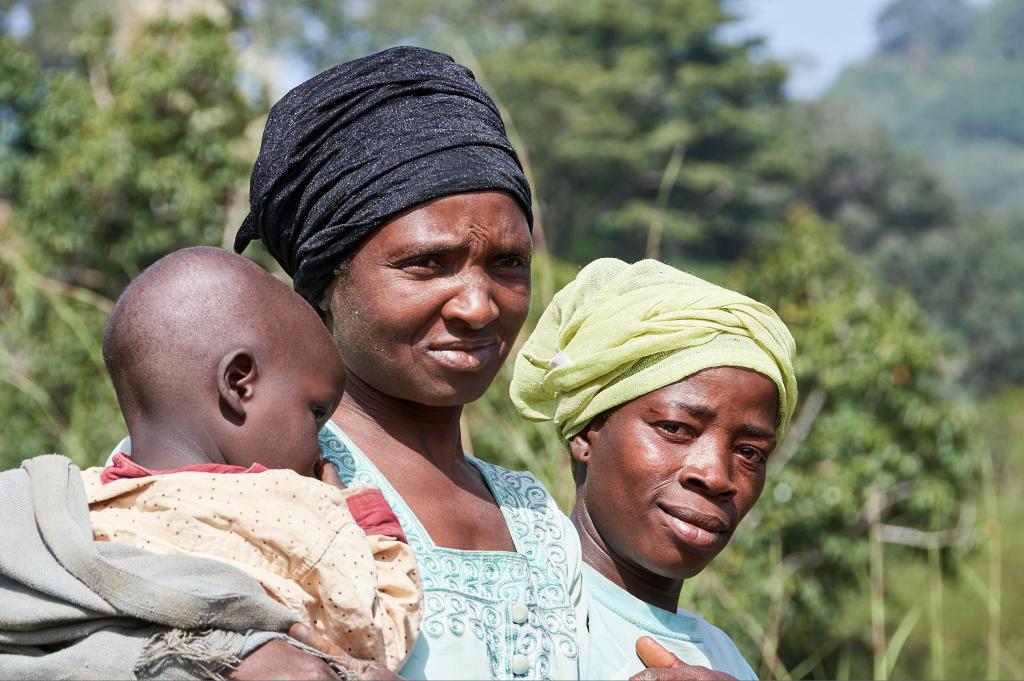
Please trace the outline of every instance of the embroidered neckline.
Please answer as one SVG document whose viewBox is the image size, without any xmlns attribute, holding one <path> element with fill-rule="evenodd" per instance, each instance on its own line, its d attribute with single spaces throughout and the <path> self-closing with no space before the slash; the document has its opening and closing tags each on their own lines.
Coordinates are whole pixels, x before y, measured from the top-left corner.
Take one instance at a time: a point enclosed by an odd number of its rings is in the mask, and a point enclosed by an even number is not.
<svg viewBox="0 0 1024 681">
<path fill-rule="evenodd" d="M 494 502 L 500 509 L 516 552 L 504 551 L 461 549 L 438 545 L 429 534 L 416 515 L 386 477 L 360 448 L 337 424 L 330 419 L 324 427 L 331 435 L 338 438 L 350 454 L 359 458 L 361 466 L 368 471 L 393 507 L 400 506 L 401 510 L 394 508 L 396 515 L 407 521 L 402 523 L 406 532 L 413 531 L 429 550 L 448 553 L 463 554 L 470 556 L 495 557 L 513 560 L 526 560 L 521 543 L 521 539 L 516 533 L 513 521 L 508 511 L 502 504 L 492 476 L 491 465 L 470 455 L 464 456 L 481 474 Z"/>
</svg>

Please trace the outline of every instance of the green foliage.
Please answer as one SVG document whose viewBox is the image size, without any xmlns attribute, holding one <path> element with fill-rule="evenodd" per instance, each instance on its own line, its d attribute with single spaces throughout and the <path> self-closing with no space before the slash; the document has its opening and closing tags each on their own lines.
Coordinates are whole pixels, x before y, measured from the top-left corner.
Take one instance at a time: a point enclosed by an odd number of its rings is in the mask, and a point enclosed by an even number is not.
<svg viewBox="0 0 1024 681">
<path fill-rule="evenodd" d="M 226 28 L 200 17 L 182 25 L 164 21 L 152 24 L 114 49 L 111 19 L 99 17 L 78 33 L 68 48 L 68 62 L 57 68 L 43 68 L 31 54 L 6 37 L 0 48 L 0 71 L 4 76 L 0 95 L 2 199 L 11 207 L 3 214 L 4 256 L 0 263 L 0 334 L 4 356 L 0 371 L 0 413 L 5 414 L 5 436 L 0 444 L 0 466 L 12 465 L 26 455 L 57 449 L 83 463 L 100 461 L 124 429 L 103 370 L 98 341 L 111 302 L 131 278 L 166 252 L 191 244 L 219 244 L 238 218 L 228 208 L 243 200 L 249 146 L 243 133 L 254 115 L 234 84 L 238 74 Z"/>
<path fill-rule="evenodd" d="M 960 211 L 954 199 L 938 178 L 919 157 L 900 151 L 884 134 L 866 129 L 848 116 L 827 107 L 803 107 L 793 111 L 785 131 L 784 148 L 789 149 L 795 166 L 791 174 L 797 178 L 800 198 L 813 207 L 816 212 L 839 225 L 845 244 L 859 254 L 878 254 L 904 250 L 925 235 L 959 224 Z"/>
<path fill-rule="evenodd" d="M 936 50 L 942 52 L 950 51 L 961 44 L 968 37 L 973 17 L 971 7 L 963 0 L 896 0 L 877 19 L 880 49 L 885 52 L 907 52 Z"/>
<path fill-rule="evenodd" d="M 1024 8 L 1013 0 L 996 0 L 982 7 L 958 1 L 902 0 L 893 3 L 878 21 L 883 50 L 861 66 L 848 70 L 828 98 L 830 106 L 848 109 L 842 131 L 824 136 L 832 148 L 849 149 L 869 166 L 854 176 L 877 197 L 902 193 L 907 211 L 862 210 L 859 201 L 835 211 L 815 200 L 815 207 L 842 225 L 848 243 L 871 259 L 888 282 L 909 287 L 920 303 L 951 336 L 962 352 L 962 382 L 985 393 L 1024 381 L 1024 367 L 1017 359 L 1024 351 L 1024 298 L 1019 297 L 1012 273 L 1024 265 L 1024 251 L 1018 244 L 1024 209 L 1020 188 L 1024 175 L 1024 90 L 1010 85 L 1024 78 Z M 879 158 L 858 141 L 850 145 L 851 117 L 886 130 L 892 145 L 912 150 L 929 162 L 945 182 L 939 187 L 927 171 L 912 169 L 913 161 Z M 887 44 L 887 37 L 896 34 L 895 24 L 909 36 L 902 46 Z M 952 195 L 967 200 L 958 209 L 952 204 Z M 894 173 L 911 182 L 892 182 Z"/>
<path fill-rule="evenodd" d="M 104 370 L 98 341 L 111 302 L 89 291 L 40 275 L 27 260 L 21 244 L 4 223 L 6 216 L 0 216 L 0 233 L 5 249 L 0 266 L 0 411 L 3 415 L 4 437 L 0 444 L 0 469 L 15 466 L 23 458 L 50 451 L 65 453 L 81 464 L 92 464 L 106 455 L 96 447 L 112 447 L 111 434 L 124 426 Z"/>
<path fill-rule="evenodd" d="M 966 364 L 957 370 L 965 386 L 991 392 L 1002 386 L 1018 384 L 1024 379 L 1024 293 L 1020 286 L 1020 274 L 1024 265 L 1024 251 L 1020 243 L 1024 217 L 1012 219 L 976 217 L 950 228 L 934 231 L 899 248 L 892 248 L 878 254 L 878 263 L 889 279 L 914 291 L 922 306 L 931 311 L 936 322 L 949 329 Z"/>
<path fill-rule="evenodd" d="M 525 139 L 554 251 L 580 262 L 610 252 L 637 258 L 653 247 L 670 258 L 685 250 L 713 259 L 729 259 L 744 248 L 759 225 L 748 217 L 758 214 L 762 199 L 758 189 L 767 182 L 758 155 L 772 137 L 773 106 L 781 101 L 782 69 L 771 63 L 753 61 L 749 46 L 726 43 L 715 38 L 730 19 L 718 2 L 665 0 L 645 3 L 593 2 L 582 8 L 575 2 L 523 4 L 513 20 L 524 40 L 499 51 L 476 49 L 485 76 L 503 99 L 532 103 L 511 113 L 518 133 Z"/>
<path fill-rule="evenodd" d="M 906 555 L 888 557 L 886 581 L 887 610 L 896 618 L 925 606 L 921 624 L 910 633 L 892 676 L 903 678 L 1024 678 L 1024 642 L 1019 637 L 1002 633 L 1016 631 L 1024 621 L 1024 604 L 1018 596 L 1017 571 L 1018 557 L 1024 549 L 1024 535 L 1013 530 L 1024 521 L 1024 499 L 1021 495 L 1021 474 L 1024 470 L 1024 422 L 1018 417 L 1024 407 L 1024 393 L 1018 388 L 1003 391 L 977 405 L 976 430 L 971 434 L 977 449 L 987 449 L 989 454 L 981 458 L 983 473 L 980 480 L 979 494 L 981 510 L 976 532 L 977 549 L 946 564 L 930 560 L 925 564 Z M 865 631 L 869 625 L 863 605 L 844 608 L 852 630 Z M 960 577 L 954 581 L 947 578 L 951 566 Z"/>
<path fill-rule="evenodd" d="M 185 29 L 172 23 L 153 24 L 118 56 L 110 51 L 110 23 L 97 22 L 70 46 L 77 68 L 41 72 L 42 90 L 33 110 L 18 118 L 23 126 L 19 140 L 24 161 L 18 165 L 10 197 L 16 206 L 12 221 L 38 265 L 45 271 L 57 267 L 71 271 L 63 279 L 86 285 L 108 295 L 116 295 L 131 277 L 165 252 L 193 243 L 221 243 L 227 220 L 226 207 L 247 167 L 236 146 L 252 115 L 235 87 L 236 69 L 233 61 L 222 58 L 230 48 L 224 30 L 205 19 L 196 19 Z M 107 274 L 108 281 L 89 280 Z"/>
<path fill-rule="evenodd" d="M 1024 214 L 1024 199 L 1018 189 L 1024 177 L 1022 122 L 1024 118 L 1024 90 L 1013 86 L 1024 77 L 1024 7 L 1016 0 L 997 0 L 979 7 L 962 2 L 922 0 L 899 0 L 884 13 L 879 25 L 884 45 L 888 21 L 898 21 L 906 34 L 924 34 L 921 40 L 939 48 L 932 50 L 899 49 L 882 52 L 845 73 L 827 99 L 850 110 L 862 121 L 884 128 L 897 144 L 914 150 L 930 161 L 955 193 L 979 206 L 1018 215 Z M 951 31 L 962 34 L 954 40 L 933 35 Z M 942 5 L 955 6 L 951 12 L 943 11 Z"/>
</svg>

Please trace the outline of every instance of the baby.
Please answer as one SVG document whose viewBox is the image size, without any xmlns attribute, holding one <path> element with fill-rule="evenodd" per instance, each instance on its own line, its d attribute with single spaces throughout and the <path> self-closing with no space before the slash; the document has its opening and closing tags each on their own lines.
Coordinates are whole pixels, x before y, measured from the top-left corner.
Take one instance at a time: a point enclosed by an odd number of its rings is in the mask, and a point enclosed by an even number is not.
<svg viewBox="0 0 1024 681">
<path fill-rule="evenodd" d="M 321 456 L 316 436 L 336 407 L 344 385 L 344 369 L 326 329 L 313 310 L 289 288 L 243 257 L 213 248 L 191 248 L 172 253 L 147 269 L 127 287 L 106 324 L 102 351 L 130 434 L 131 454 L 116 453 L 110 466 L 82 471 L 95 539 L 134 545 L 156 553 L 203 556 L 231 564 L 257 579 L 269 595 L 293 611 L 298 619 L 354 657 L 399 669 L 413 646 L 418 628 L 422 595 L 415 560 L 397 520 L 378 490 L 364 486 L 345 489 Z"/>
</svg>

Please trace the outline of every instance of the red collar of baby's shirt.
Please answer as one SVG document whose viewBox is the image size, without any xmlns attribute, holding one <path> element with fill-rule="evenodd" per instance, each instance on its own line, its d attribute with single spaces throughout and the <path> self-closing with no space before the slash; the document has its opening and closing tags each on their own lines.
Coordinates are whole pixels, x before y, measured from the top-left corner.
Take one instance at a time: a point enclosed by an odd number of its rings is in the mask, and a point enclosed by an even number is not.
<svg viewBox="0 0 1024 681">
<path fill-rule="evenodd" d="M 376 489 L 367 489 L 347 496 L 346 503 L 353 518 L 367 535 L 382 535 L 392 537 L 406 544 L 407 539 L 397 518 L 380 491 Z M 265 466 L 255 463 L 247 468 L 224 464 L 196 464 L 176 469 L 164 470 L 151 470 L 143 467 L 132 461 L 129 455 L 123 452 L 118 452 L 113 456 L 111 465 L 103 469 L 100 476 L 102 485 L 118 480 L 186 472 L 199 472 L 225 474 L 240 474 L 261 473 L 268 470 Z"/>
<path fill-rule="evenodd" d="M 128 454 L 119 452 L 114 455 L 111 465 L 103 469 L 100 478 L 102 483 L 106 484 L 120 479 L 144 477 L 184 472 L 199 472 L 225 474 L 241 474 L 260 473 L 268 470 L 265 466 L 255 463 L 248 467 L 212 463 L 206 464 L 195 464 L 176 469 L 162 470 L 149 470 L 133 462 Z"/>
</svg>

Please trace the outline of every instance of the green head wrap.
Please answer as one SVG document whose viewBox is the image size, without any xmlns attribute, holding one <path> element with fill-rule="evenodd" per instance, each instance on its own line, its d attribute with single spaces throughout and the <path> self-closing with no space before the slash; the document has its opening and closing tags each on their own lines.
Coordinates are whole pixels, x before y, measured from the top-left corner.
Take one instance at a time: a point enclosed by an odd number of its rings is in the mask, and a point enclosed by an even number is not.
<svg viewBox="0 0 1024 681">
<path fill-rule="evenodd" d="M 778 386 L 780 419 L 776 440 L 780 442 L 796 408 L 797 388 L 793 364 L 795 343 L 786 326 L 770 307 L 652 259 L 629 264 L 617 259 L 598 259 L 582 269 L 576 279 L 555 295 L 516 360 L 510 394 L 521 415 L 533 421 L 553 420 L 564 442 L 580 432 L 596 415 L 709 368 L 724 366 L 747 368 L 766 376 Z"/>
</svg>

